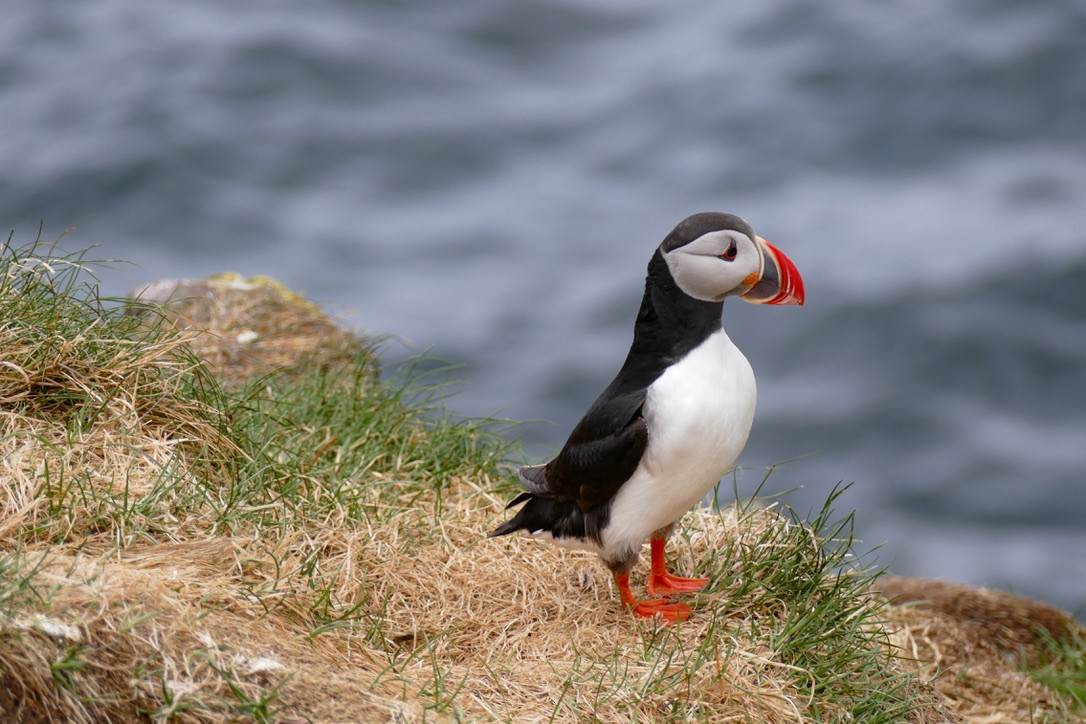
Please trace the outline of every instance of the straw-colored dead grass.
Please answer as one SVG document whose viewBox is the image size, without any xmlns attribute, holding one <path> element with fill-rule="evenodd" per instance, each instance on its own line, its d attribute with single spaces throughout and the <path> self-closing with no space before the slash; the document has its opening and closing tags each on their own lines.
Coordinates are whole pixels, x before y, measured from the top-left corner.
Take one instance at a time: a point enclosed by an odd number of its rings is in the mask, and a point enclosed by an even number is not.
<svg viewBox="0 0 1086 724">
<path fill-rule="evenodd" d="M 946 705 L 966 720 L 989 722 L 1071 721 L 1076 717 L 1066 710 L 1057 693 L 1028 675 L 1025 668 L 1036 669 L 1052 662 L 1054 652 L 1048 642 L 1083 637 L 1083 629 L 1069 614 L 1039 602 L 1002 592 L 937 581 L 887 576 L 877 582 L 878 591 L 895 604 L 887 609 L 887 617 L 899 655 L 936 688 Z"/>
<path fill-rule="evenodd" d="M 20 615 L 0 622 L 0 693 L 0 719 L 24 721 L 128 721 L 140 716 L 181 721 L 219 721 L 240 715 L 259 719 L 279 711 L 320 720 L 421 720 L 421 707 L 371 692 L 376 662 L 361 666 L 345 665 L 340 653 L 309 641 L 277 617 L 264 617 L 240 596 L 238 557 L 244 541 L 214 540 L 143 547 L 110 556 L 53 555 L 38 575 L 38 584 L 50 587 L 48 613 Z"/>
<path fill-rule="evenodd" d="M 700 510 L 686 517 L 675 568 L 714 579 L 707 593 L 691 597 L 696 615 L 679 627 L 636 621 L 621 610 L 607 574 L 594 558 L 520 537 L 485 539 L 503 513 L 509 483 L 495 480 L 496 467 L 444 463 L 433 484 L 419 485 L 429 463 L 404 457 L 414 444 L 439 432 L 421 421 L 410 422 L 408 435 L 361 466 L 350 457 L 370 430 L 349 441 L 319 426 L 277 432 L 301 445 L 295 461 L 282 450 L 274 455 L 276 493 L 251 498 L 235 477 L 253 473 L 214 409 L 206 410 L 185 390 L 185 357 L 174 337 L 155 337 L 118 376 L 98 362 L 78 367 L 87 349 L 111 348 L 109 339 L 70 347 L 57 331 L 35 343 L 58 354 L 4 358 L 0 386 L 0 719 L 68 721 L 151 720 L 409 721 L 414 720 L 580 721 L 685 720 L 796 722 L 806 718 L 848 722 L 871 681 L 901 682 L 885 702 L 915 701 L 908 721 L 1014 721 L 1067 711 L 1049 690 L 1019 675 L 1015 682 L 970 667 L 984 643 L 920 607 L 892 609 L 888 628 L 879 623 L 877 599 L 862 592 L 843 608 L 839 630 L 819 620 L 814 641 L 793 601 L 834 602 L 855 578 L 826 575 L 823 542 L 773 509 Z M 264 307 L 212 295 L 217 331 L 197 342 L 222 373 L 247 374 L 295 364 L 324 337 L 318 334 L 247 362 L 238 341 L 275 334 L 253 328 Z M 822 574 L 803 583 L 809 598 L 797 599 L 773 573 L 779 563 Z M 839 657 L 841 670 L 814 669 L 823 650 Z M 447 441 L 426 454 L 458 459 L 460 448 Z M 831 639 L 836 633 L 858 637 L 842 649 Z M 909 667 L 920 668 L 920 684 L 903 676 Z M 215 339 L 232 348 L 216 358 Z M 26 329 L 5 338 L 18 345 Z M 325 391 L 341 401 L 344 388 Z"/>
<path fill-rule="evenodd" d="M 267 707 L 285 717 L 366 720 L 419 716 L 420 704 L 473 720 L 564 721 L 681 718 L 683 710 L 719 721 L 800 722 L 811 694 L 795 687 L 802 678 L 761 641 L 741 635 L 745 618 L 766 612 L 716 609 L 713 595 L 701 598 L 695 619 L 676 630 L 635 623 L 618 605 L 605 572 L 592 557 L 539 544 L 531 539 L 484 540 L 501 506 L 477 482 L 459 480 L 447 495 L 439 518 L 425 501 L 384 524 L 344 534 L 322 530 L 323 564 L 340 571 L 336 594 L 349 599 L 366 590 L 364 616 L 382 620 L 377 629 L 334 629 L 313 637 L 305 620 L 290 604 L 266 614 L 268 600 L 254 601 L 250 591 L 271 584 L 271 566 L 258 541 L 234 537 L 116 548 L 106 536 L 84 541 L 84 554 L 52 554 L 36 585 L 50 590 L 40 618 L 22 614 L 0 624 L 0 687 L 25 693 L 0 707 L 8 715 L 84 721 L 129 717 L 141 712 L 187 720 L 216 720 L 225 714 L 247 713 L 242 704 L 275 694 Z M 786 524 L 768 511 L 740 518 L 733 509 L 720 516 L 702 510 L 687 521 L 690 538 L 679 565 L 688 568 L 711 550 L 762 541 L 765 527 Z M 69 688 L 58 684 L 53 668 L 68 656 L 87 663 L 72 670 Z M 915 721 L 946 721 L 935 708 Z M 706 636 L 728 633 L 706 647 Z M 24 556 L 47 550 L 35 545 Z"/>
<path fill-rule="evenodd" d="M 679 629 L 646 634 L 655 624 L 636 624 L 618 604 L 609 576 L 594 556 L 562 550 L 527 538 L 483 540 L 502 503 L 463 483 L 447 520 L 438 520 L 434 539 L 405 557 L 393 555 L 414 532 L 399 534 L 398 527 L 375 532 L 376 551 L 364 574 L 374 582 L 376 599 L 386 603 L 385 636 L 403 646 L 405 654 L 423 646 L 410 663 L 389 673 L 404 684 L 404 693 L 413 698 L 436 688 L 430 657 L 441 660 L 446 690 L 462 686 L 471 695 L 460 702 L 466 716 L 543 722 L 553 716 L 570 721 L 589 716 L 605 721 L 652 720 L 682 712 L 684 698 L 693 713 L 712 712 L 717 721 L 798 721 L 805 696 L 790 685 L 794 677 L 766 646 L 733 632 L 708 646 L 709 659 L 693 666 L 693 657 L 706 655 L 704 644 L 708 631 L 721 629 L 717 617 L 743 620 L 746 610 L 715 611 L 712 596 L 705 596 L 698 616 Z M 691 542 L 678 565 L 693 569 L 693 561 L 711 549 L 760 540 L 762 526 L 780 524 L 774 515 L 757 515 L 740 522 L 733 510 L 719 517 L 704 510 L 688 520 Z M 678 679 L 672 687 L 657 687 L 670 671 Z M 432 524 L 423 514 L 421 521 L 403 521 L 408 526 Z M 645 654 L 659 646 L 658 656 Z"/>
</svg>

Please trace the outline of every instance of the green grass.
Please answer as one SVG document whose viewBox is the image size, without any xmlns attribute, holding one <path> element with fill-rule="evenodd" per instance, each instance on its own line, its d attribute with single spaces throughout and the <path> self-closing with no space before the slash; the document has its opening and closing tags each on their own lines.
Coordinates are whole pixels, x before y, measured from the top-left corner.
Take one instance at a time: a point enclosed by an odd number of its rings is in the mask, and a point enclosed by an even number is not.
<svg viewBox="0 0 1086 724">
<path fill-rule="evenodd" d="M 1068 704 L 1068 712 L 1086 718 L 1086 639 L 1080 634 L 1074 634 L 1063 640 L 1056 640 L 1049 636 L 1045 637 L 1050 661 L 1043 666 L 1027 671 L 1033 678 L 1061 695 Z"/>
<path fill-rule="evenodd" d="M 0 616 L 11 617 L 15 610 L 26 607 L 42 599 L 42 594 L 33 586 L 45 560 L 45 556 L 40 554 L 31 556 L 26 555 L 19 548 L 11 550 L 5 550 L 0 556 Z"/>
<path fill-rule="evenodd" d="M 857 551 L 854 533 L 854 512 L 837 519 L 832 506 L 848 486 L 835 488 L 819 510 L 803 519 L 787 508 L 791 526 L 767 528 L 765 537 L 757 545 L 739 550 L 725 549 L 721 567 L 736 572 L 716 583 L 736 601 L 744 600 L 749 608 L 782 611 L 764 625 L 758 616 L 751 620 L 752 635 L 764 637 L 784 661 L 802 671 L 794 685 L 813 694 L 808 715 L 817 722 L 826 719 L 820 702 L 829 699 L 856 721 L 899 721 L 916 708 L 914 676 L 892 667 L 886 631 L 878 624 L 884 603 L 870 596 L 871 583 L 884 571 L 874 565 L 871 554 Z"/>
<path fill-rule="evenodd" d="M 451 420 L 441 409 L 435 386 L 424 384 L 410 365 L 401 368 L 386 381 L 375 383 L 368 365 L 351 369 L 294 371 L 265 378 L 246 387 L 227 409 L 235 439 L 241 451 L 230 473 L 231 483 L 212 504 L 213 535 L 251 534 L 271 543 L 263 548 L 268 557 L 262 565 L 276 565 L 275 587 L 256 592 L 261 599 L 271 596 L 281 606 L 283 592 L 303 588 L 313 629 L 322 631 L 357 616 L 358 600 L 340 600 L 333 589 L 337 575 L 320 564 L 323 542 L 331 522 L 337 529 L 379 527 L 392 518 L 419 505 L 423 497 L 435 516 L 441 515 L 443 490 L 456 477 L 496 476 L 511 447 L 499 434 L 501 422 L 492 420 Z M 301 534 L 308 542 L 290 546 L 290 564 L 276 541 Z M 419 525 L 412 544 L 420 544 L 428 534 L 426 526 Z"/>
</svg>

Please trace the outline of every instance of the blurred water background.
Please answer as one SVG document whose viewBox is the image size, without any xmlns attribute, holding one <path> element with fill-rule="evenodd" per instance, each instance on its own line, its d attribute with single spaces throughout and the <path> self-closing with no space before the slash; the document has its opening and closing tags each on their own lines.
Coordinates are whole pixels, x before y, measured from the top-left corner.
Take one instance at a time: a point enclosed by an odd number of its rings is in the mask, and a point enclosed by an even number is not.
<svg viewBox="0 0 1086 724">
<path fill-rule="evenodd" d="M 809 306 L 798 310 L 726 304 L 725 326 L 753 363 L 761 384 L 758 416 L 739 476 L 740 491 L 751 493 L 768 465 L 797 458 L 772 473 L 766 492 L 802 486 L 784 499 L 802 512 L 819 505 L 838 482 L 853 482 L 837 508 L 856 511 L 860 536 L 894 572 L 1006 587 L 1082 612 L 1086 591 L 1086 6 L 1078 0 L 962 0 L 719 3 L 711 0 L 466 0 L 457 3 L 233 0 L 54 2 L 8 0 L 0 30 L 0 218 L 23 241 L 62 233 L 71 249 L 100 243 L 92 255 L 133 261 L 101 272 L 104 292 L 119 295 L 147 280 L 231 271 L 275 276 L 365 330 L 401 335 L 393 357 L 424 351 L 463 363 L 449 407 L 457 414 L 547 420 L 515 428 L 533 457 L 555 451 L 592 397 L 610 380 L 626 351 L 650 252 L 676 222 L 694 211 L 738 212 L 793 259 L 805 276 Z"/>
</svg>

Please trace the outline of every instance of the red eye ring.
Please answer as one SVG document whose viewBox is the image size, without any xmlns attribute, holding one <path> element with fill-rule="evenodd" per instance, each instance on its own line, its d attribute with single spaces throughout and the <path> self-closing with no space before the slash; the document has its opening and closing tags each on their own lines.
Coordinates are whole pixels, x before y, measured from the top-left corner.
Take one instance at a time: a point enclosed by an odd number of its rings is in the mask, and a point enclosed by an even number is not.
<svg viewBox="0 0 1086 724">
<path fill-rule="evenodd" d="M 737 245 L 734 239 L 733 239 L 730 244 L 729 248 L 722 254 L 717 257 L 726 261 L 733 261 L 737 256 L 738 251 L 737 249 Z"/>
</svg>

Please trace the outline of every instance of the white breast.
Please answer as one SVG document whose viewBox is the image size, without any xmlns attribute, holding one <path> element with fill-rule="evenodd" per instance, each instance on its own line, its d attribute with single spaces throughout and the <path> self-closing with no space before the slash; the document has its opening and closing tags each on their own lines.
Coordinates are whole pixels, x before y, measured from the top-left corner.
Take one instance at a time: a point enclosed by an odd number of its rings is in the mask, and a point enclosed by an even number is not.
<svg viewBox="0 0 1086 724">
<path fill-rule="evenodd" d="M 639 467 L 629 481 L 622 486 L 612 504 L 610 523 L 604 531 L 604 547 L 615 552 L 626 546 L 637 549 L 652 532 L 673 522 L 700 501 L 732 466 L 746 443 L 752 423 L 756 400 L 756 385 L 751 365 L 721 329 L 663 373 L 649 388 L 643 412 L 648 428 L 648 445 Z"/>
</svg>

